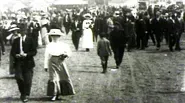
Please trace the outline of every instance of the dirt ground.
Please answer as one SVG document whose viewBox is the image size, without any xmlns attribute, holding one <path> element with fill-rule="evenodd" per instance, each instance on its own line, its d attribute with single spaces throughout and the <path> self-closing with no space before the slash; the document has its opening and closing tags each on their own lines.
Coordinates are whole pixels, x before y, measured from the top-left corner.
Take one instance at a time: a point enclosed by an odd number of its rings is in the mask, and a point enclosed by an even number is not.
<svg viewBox="0 0 185 103">
<path fill-rule="evenodd" d="M 131 52 L 125 52 L 124 58 L 120 68 L 117 70 L 115 70 L 115 64 L 113 56 L 109 58 L 108 73 L 104 74 L 101 74 L 102 70 L 99 58 L 96 53 L 96 43 L 94 43 L 94 48 L 87 52 L 80 47 L 80 51 L 75 51 L 74 47 L 71 40 L 71 36 L 70 34 L 62 38 L 62 40 L 70 45 L 73 52 L 73 55 L 66 61 L 75 90 L 76 94 L 72 96 L 64 96 L 62 101 L 56 101 L 56 103 L 121 103 L 185 103 L 185 94 L 183 91 L 183 86 L 185 88 L 185 50 L 172 52 L 169 52 L 167 45 L 163 43 L 160 51 L 156 51 L 154 47 L 150 41 L 150 47 L 145 50 L 134 50 Z M 14 78 L 9 75 L 9 54 L 10 46 L 6 46 L 6 54 L 2 58 L 1 66 L 0 71 L 0 103 L 21 103 L 19 96 L 18 88 Z M 44 47 L 38 49 L 37 55 L 35 56 L 36 66 L 34 69 L 33 83 L 29 103 L 51 103 L 46 96 L 46 92 L 48 76 L 48 72 L 45 72 L 43 67 L 44 53 Z M 183 39 L 181 43 L 183 50 L 185 47 L 185 41 Z"/>
</svg>

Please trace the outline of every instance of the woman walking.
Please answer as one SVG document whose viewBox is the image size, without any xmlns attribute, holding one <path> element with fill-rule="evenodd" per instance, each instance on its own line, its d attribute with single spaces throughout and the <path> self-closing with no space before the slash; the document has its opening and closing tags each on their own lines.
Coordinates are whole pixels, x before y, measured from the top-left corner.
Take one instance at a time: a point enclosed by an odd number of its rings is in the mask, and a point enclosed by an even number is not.
<svg viewBox="0 0 185 103">
<path fill-rule="evenodd" d="M 43 41 L 43 45 L 47 45 L 49 42 L 49 37 L 45 34 L 48 33 L 49 25 L 49 21 L 45 15 L 43 17 L 42 15 L 41 22 L 41 29 L 40 33 L 41 31 L 41 36 Z"/>
<path fill-rule="evenodd" d="M 82 38 L 82 48 L 85 48 L 87 52 L 90 51 L 90 48 L 93 48 L 93 36 L 91 28 L 92 28 L 92 19 L 91 21 L 92 16 L 90 14 L 86 14 L 84 15 L 85 19 L 83 22 L 82 27 L 83 31 Z"/>
<path fill-rule="evenodd" d="M 75 93 L 72 82 L 69 76 L 68 70 L 64 61 L 65 61 L 65 59 L 71 55 L 71 51 L 68 45 L 59 41 L 60 36 L 65 35 L 58 29 L 51 29 L 49 33 L 47 34 L 51 36 L 52 42 L 51 42 L 46 46 L 45 55 L 45 60 L 44 65 L 45 71 L 49 71 L 49 79 L 48 84 L 47 95 L 52 97 L 51 100 L 53 101 L 60 98 L 57 98 L 61 95 L 74 95 Z"/>
</svg>

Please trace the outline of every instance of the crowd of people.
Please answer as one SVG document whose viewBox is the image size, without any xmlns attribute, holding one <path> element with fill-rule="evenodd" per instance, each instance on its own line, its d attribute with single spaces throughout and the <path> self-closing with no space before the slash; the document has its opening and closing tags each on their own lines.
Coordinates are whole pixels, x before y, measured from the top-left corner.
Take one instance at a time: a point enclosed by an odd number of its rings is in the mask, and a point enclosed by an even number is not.
<svg viewBox="0 0 185 103">
<path fill-rule="evenodd" d="M 107 65 L 109 56 L 111 56 L 113 51 L 116 66 L 117 70 L 121 65 L 125 50 L 126 48 L 129 53 L 134 49 L 138 49 L 143 50 L 149 46 L 149 39 L 151 39 L 155 47 L 156 45 L 156 50 L 160 50 L 161 44 L 164 38 L 167 46 L 168 45 L 170 51 L 174 51 L 174 49 L 180 52 L 181 48 L 180 43 L 181 36 L 184 31 L 183 11 L 176 10 L 172 11 L 168 10 L 159 10 L 154 13 L 150 13 L 150 9 L 143 11 L 138 11 L 136 16 L 133 14 L 131 10 L 122 8 L 110 8 L 99 10 L 93 11 L 93 12 L 86 8 L 82 10 L 78 8 L 71 11 L 65 11 L 65 13 L 57 12 L 53 12 L 48 15 L 45 13 L 41 14 L 39 19 L 38 16 L 34 16 L 18 19 L 13 17 L 8 28 L 5 22 L 1 22 L 0 27 L 0 40 L 2 55 L 5 51 L 5 46 L 9 42 L 12 46 L 10 54 L 10 74 L 15 74 L 15 78 L 17 82 L 19 90 L 21 94 L 20 98 L 23 102 L 27 102 L 29 97 L 31 88 L 33 73 L 33 69 L 35 66 L 34 57 L 37 53 L 37 49 L 42 45 L 46 45 L 44 65 L 45 71 L 49 71 L 50 77 L 48 83 L 48 90 L 47 95 L 52 96 L 51 100 L 59 99 L 59 95 L 71 95 L 75 94 L 75 92 L 65 62 L 64 62 L 66 58 L 70 57 L 71 51 L 68 45 L 58 40 L 62 36 L 67 35 L 71 32 L 72 43 L 74 44 L 74 48 L 78 51 L 80 47 L 89 53 L 94 46 L 93 42 L 97 42 L 97 55 L 100 57 L 103 70 L 102 74 L 107 72 Z M 81 46 L 79 46 L 80 42 L 81 38 Z"/>
</svg>

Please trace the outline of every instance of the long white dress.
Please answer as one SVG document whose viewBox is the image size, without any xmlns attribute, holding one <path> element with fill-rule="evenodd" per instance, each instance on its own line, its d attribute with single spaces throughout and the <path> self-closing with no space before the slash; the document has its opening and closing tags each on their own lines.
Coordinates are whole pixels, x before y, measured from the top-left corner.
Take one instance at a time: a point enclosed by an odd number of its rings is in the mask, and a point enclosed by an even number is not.
<svg viewBox="0 0 185 103">
<path fill-rule="evenodd" d="M 92 25 L 92 20 L 84 20 L 82 26 L 83 31 L 82 42 L 82 48 L 93 48 L 93 36 L 92 31 L 90 27 L 91 23 Z"/>
<path fill-rule="evenodd" d="M 47 28 L 47 27 L 43 25 L 49 25 L 49 20 L 45 19 L 42 19 L 40 23 L 41 25 L 41 29 L 40 33 L 41 31 L 41 35 L 43 42 L 43 44 L 47 45 L 49 43 L 49 39 L 48 35 L 45 34 L 48 33 Z"/>
</svg>

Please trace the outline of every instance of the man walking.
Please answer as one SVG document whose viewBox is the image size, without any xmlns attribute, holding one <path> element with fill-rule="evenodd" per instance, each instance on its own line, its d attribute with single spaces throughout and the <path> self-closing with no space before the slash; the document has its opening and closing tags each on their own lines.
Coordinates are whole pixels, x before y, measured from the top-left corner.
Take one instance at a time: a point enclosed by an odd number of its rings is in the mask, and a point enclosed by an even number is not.
<svg viewBox="0 0 185 103">
<path fill-rule="evenodd" d="M 26 28 L 22 28 L 24 29 L 21 29 L 21 36 L 15 39 L 12 45 L 11 54 L 15 60 L 15 78 L 17 82 L 19 90 L 21 94 L 20 98 L 23 102 L 27 102 L 28 100 L 28 96 L 30 95 L 32 80 L 33 73 L 33 69 L 35 65 L 34 58 L 33 58 L 36 54 L 37 53 L 35 43 L 34 43 L 32 38 L 27 36 L 26 35 Z"/>
</svg>

